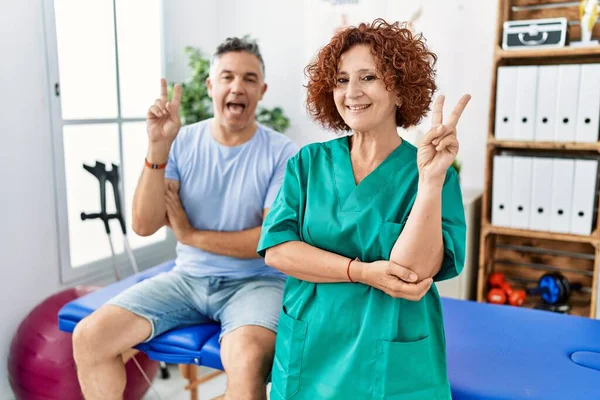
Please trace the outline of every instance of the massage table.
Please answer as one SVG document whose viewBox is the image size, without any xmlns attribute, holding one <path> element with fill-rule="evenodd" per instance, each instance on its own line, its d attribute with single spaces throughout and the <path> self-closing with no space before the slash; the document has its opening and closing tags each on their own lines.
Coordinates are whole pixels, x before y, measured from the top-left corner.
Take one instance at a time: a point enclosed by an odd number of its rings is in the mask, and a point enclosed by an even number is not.
<svg viewBox="0 0 600 400">
<path fill-rule="evenodd" d="M 442 298 L 447 345 L 448 373 L 454 400 L 509 400 L 532 399 L 583 400 L 600 399 L 600 320 L 516 307 Z M 185 389 L 190 390 L 192 400 L 197 399 L 197 386 L 224 370 L 220 359 L 218 339 L 220 328 L 216 323 L 174 329 L 135 347 L 154 360 L 180 365 L 183 375 L 189 382 Z M 77 323 L 124 289 L 156 274 L 170 270 L 175 264 L 169 261 L 112 284 L 68 303 L 58 312 L 59 330 L 72 332 Z M 206 366 L 218 371 L 202 379 L 197 379 L 196 366 Z"/>
</svg>

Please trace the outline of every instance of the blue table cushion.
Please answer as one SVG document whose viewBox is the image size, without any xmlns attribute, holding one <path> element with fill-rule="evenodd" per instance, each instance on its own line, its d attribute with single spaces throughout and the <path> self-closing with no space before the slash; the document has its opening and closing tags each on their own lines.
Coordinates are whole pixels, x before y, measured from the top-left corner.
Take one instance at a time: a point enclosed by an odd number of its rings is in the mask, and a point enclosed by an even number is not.
<svg viewBox="0 0 600 400">
<path fill-rule="evenodd" d="M 598 367 L 600 352 L 600 321 L 587 318 L 532 309 L 442 298 L 447 344 L 448 373 L 454 399 L 512 399 L 600 399 L 600 372 Z"/>
<path fill-rule="evenodd" d="M 220 360 L 218 338 L 220 332 L 220 324 L 212 323 L 174 329 L 158 336 L 148 342 L 139 344 L 135 348 L 145 353 L 154 360 L 177 364 L 192 364 L 203 365 L 222 370 L 224 369 Z M 160 273 L 169 271 L 174 265 L 174 261 L 169 261 L 105 287 L 71 302 L 62 307 L 58 314 L 59 324 L 59 330 L 72 333 L 76 325 L 80 320 L 89 315 L 113 297 L 125 289 L 135 284 Z M 205 350 L 204 345 L 210 343 Z"/>
</svg>

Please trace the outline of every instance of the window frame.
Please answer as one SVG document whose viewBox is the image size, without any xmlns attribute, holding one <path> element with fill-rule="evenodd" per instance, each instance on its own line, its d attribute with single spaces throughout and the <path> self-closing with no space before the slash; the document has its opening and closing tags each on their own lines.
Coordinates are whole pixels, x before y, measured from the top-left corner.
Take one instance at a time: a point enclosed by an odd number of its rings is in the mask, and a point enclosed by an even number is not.
<svg viewBox="0 0 600 400">
<path fill-rule="evenodd" d="M 145 122 L 146 118 L 121 118 L 121 101 L 116 6 L 116 0 L 112 0 L 115 49 L 117 104 L 117 119 L 97 119 L 63 120 L 62 115 L 60 91 L 59 59 L 57 42 L 56 21 L 54 10 L 54 0 L 41 0 L 42 4 L 46 55 L 46 64 L 49 84 L 47 94 L 50 107 L 50 116 L 49 120 L 52 136 L 54 195 L 56 207 L 55 214 L 58 240 L 59 274 L 61 284 L 69 284 L 82 281 L 102 280 L 114 276 L 113 263 L 117 266 L 121 278 L 131 274 L 133 269 L 126 251 L 116 255 L 114 262 L 112 256 L 77 267 L 72 266 L 70 254 L 70 242 L 68 222 L 67 194 L 63 130 L 64 125 L 113 123 L 118 125 L 121 179 L 120 188 L 123 200 L 125 199 L 124 182 L 124 172 L 127 167 L 124 162 L 123 143 L 123 124 L 131 122 Z M 138 267 L 142 270 L 175 257 L 176 240 L 171 232 L 167 228 L 167 238 L 163 241 L 144 246 L 133 251 Z M 165 50 L 164 18 L 160 19 L 161 72 L 163 76 L 166 69 Z M 110 224 L 113 237 L 122 235 L 118 222 L 111 220 Z M 160 16 L 164 16 L 164 0 L 159 0 Z M 98 245 L 109 247 L 108 236 L 105 242 Z M 126 221 L 129 233 L 132 225 Z M 107 195 L 112 192 L 107 189 Z"/>
</svg>

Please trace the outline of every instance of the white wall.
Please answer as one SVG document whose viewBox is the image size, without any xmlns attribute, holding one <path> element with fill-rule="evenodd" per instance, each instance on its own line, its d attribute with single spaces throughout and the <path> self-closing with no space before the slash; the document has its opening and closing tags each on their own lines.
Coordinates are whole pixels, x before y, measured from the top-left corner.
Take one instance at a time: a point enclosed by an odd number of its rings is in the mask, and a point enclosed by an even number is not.
<svg viewBox="0 0 600 400">
<path fill-rule="evenodd" d="M 411 1 L 381 0 L 376 3 L 385 13 L 381 16 L 389 20 L 404 20 L 410 17 L 420 4 L 424 6 L 421 16 L 415 23 L 415 28 L 423 32 L 431 49 L 438 54 L 438 77 L 439 93 L 446 95 L 446 113 L 448 113 L 463 93 L 471 93 L 472 99 L 459 125 L 460 153 L 458 158 L 463 164 L 461 179 L 463 185 L 476 188 L 483 188 L 485 146 L 487 134 L 496 14 L 495 2 L 476 0 L 417 0 Z M 215 27 L 213 23 L 170 23 L 166 46 L 166 54 L 172 54 L 187 44 L 203 42 L 203 49 L 210 54 L 216 45 L 227 37 L 250 34 L 258 40 L 266 65 L 269 88 L 262 103 L 268 107 L 281 106 L 291 120 L 291 127 L 286 133 L 299 145 L 332 139 L 333 135 L 321 129 L 308 118 L 304 108 L 303 69 L 309 60 L 305 56 L 305 39 L 310 32 L 310 5 L 305 1 L 282 2 L 275 0 L 261 0 L 259 8 L 256 1 L 238 0 L 220 0 L 216 8 L 216 35 L 206 31 Z M 192 0 L 178 0 L 167 7 L 169 15 L 184 17 L 215 12 L 213 3 L 202 2 L 202 7 Z M 169 71 L 173 77 L 181 78 L 181 66 L 175 66 L 175 58 Z M 419 129 L 426 131 L 428 120 Z M 412 141 L 415 135 L 412 131 L 407 138 Z"/>
<path fill-rule="evenodd" d="M 188 61 L 184 51 L 185 46 L 199 47 L 207 55 L 211 54 L 217 44 L 217 0 L 194 1 L 190 0 L 163 0 L 163 8 L 164 18 L 163 23 L 164 49 L 166 76 L 169 81 L 180 82 L 189 77 Z"/>
<path fill-rule="evenodd" d="M 2 278 L 0 282 L 0 382 L 0 399 L 12 398 L 7 379 L 6 363 L 10 342 L 19 323 L 36 304 L 59 288 L 59 276 L 52 166 L 50 115 L 47 93 L 46 66 L 41 1 L 4 2 L 0 16 L 0 26 L 4 26 L 0 41 L 0 48 L 3 58 L 0 76 L 4 95 L 0 99 L 0 124 L 1 128 L 0 169 L 4 171 L 2 195 L 0 199 L 1 220 L 0 237 L 2 260 Z"/>
</svg>

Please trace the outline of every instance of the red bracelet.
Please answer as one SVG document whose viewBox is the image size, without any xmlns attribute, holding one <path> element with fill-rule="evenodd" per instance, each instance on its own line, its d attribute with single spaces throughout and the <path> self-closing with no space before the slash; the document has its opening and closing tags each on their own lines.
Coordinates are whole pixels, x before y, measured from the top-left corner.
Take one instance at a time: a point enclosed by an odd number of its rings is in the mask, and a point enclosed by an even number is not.
<svg viewBox="0 0 600 400">
<path fill-rule="evenodd" d="M 151 169 L 163 169 L 166 167 L 167 163 L 159 164 L 154 164 L 150 163 L 147 159 L 145 159 L 145 163 L 146 167 L 150 168 Z"/>
<path fill-rule="evenodd" d="M 350 282 L 355 283 L 357 282 L 353 281 L 350 275 L 350 271 L 349 273 L 351 263 L 352 261 L 356 261 L 359 259 L 357 258 L 353 259 L 350 259 L 347 266 L 347 276 Z"/>
</svg>

